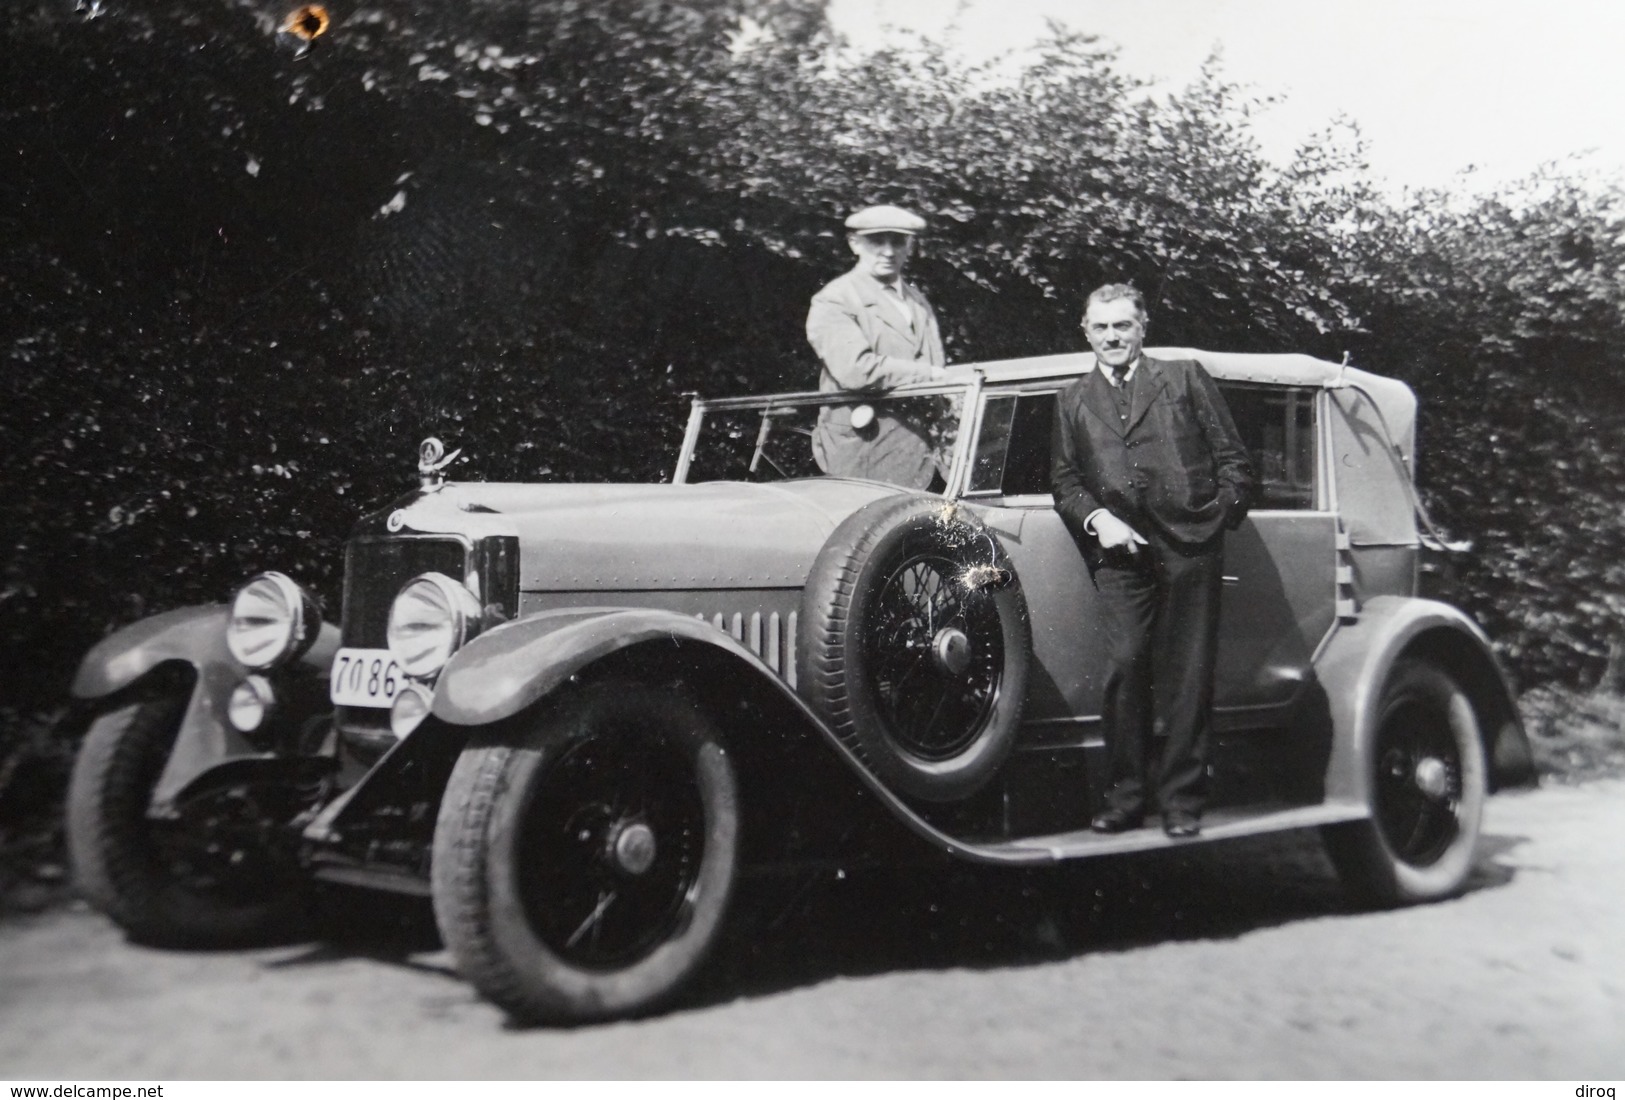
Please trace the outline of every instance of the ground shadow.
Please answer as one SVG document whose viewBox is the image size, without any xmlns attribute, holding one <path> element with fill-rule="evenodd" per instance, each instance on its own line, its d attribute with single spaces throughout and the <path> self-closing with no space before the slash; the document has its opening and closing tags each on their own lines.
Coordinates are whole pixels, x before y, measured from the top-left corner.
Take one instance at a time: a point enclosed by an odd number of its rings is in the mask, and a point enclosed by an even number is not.
<svg viewBox="0 0 1625 1100">
<path fill-rule="evenodd" d="M 324 887 L 311 901 L 310 926 L 316 937 L 300 953 L 266 962 L 265 967 L 272 970 L 318 966 L 358 958 L 367 958 L 425 972 L 460 978 L 449 958 L 425 959 L 424 955 L 440 951 L 442 945 L 428 898 L 395 896 L 361 889 Z"/>
<path fill-rule="evenodd" d="M 827 869 L 816 873 L 744 881 L 728 928 L 709 964 L 672 1011 L 770 995 L 834 979 L 924 969 L 971 968 L 992 969 L 1043 964 L 1096 953 L 1124 951 L 1169 941 L 1231 938 L 1297 921 L 1357 915 L 1313 829 L 1023 870 L 950 863 L 902 868 Z M 322 938 L 296 954 L 264 963 L 267 969 L 311 968 L 363 957 L 460 981 L 449 955 L 428 956 L 441 948 L 428 900 L 392 898 L 356 892 L 323 907 Z M 1523 837 L 1488 835 L 1466 888 L 1469 893 L 1508 885 L 1517 873 L 1500 858 L 1526 841 Z"/>
<path fill-rule="evenodd" d="M 1466 885 L 1466 892 L 1471 893 L 1480 890 L 1508 885 L 1516 875 L 1516 869 L 1500 861 L 1501 857 L 1528 842 L 1529 837 L 1485 834 L 1479 838 L 1478 857 Z"/>
<path fill-rule="evenodd" d="M 913 969 L 994 968 L 1040 964 L 1095 953 L 1128 950 L 1170 940 L 1224 939 L 1301 920 L 1357 914 L 1314 831 L 1306 830 L 1023 871 L 956 865 L 898 871 L 867 870 L 760 888 L 687 1003 L 697 1005 L 771 994 L 841 976 L 860 976 Z M 1496 859 L 1522 839 L 1488 836 L 1466 889 L 1470 892 L 1507 885 L 1516 873 Z"/>
</svg>

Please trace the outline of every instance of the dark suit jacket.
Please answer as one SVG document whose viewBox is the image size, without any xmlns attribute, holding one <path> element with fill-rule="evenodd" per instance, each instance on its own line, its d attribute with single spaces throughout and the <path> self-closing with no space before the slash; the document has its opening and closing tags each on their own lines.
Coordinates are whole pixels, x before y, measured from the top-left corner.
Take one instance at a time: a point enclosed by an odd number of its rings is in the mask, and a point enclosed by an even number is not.
<svg viewBox="0 0 1625 1100">
<path fill-rule="evenodd" d="M 1096 368 L 1059 395 L 1052 445 L 1052 488 L 1058 513 L 1093 564 L 1099 555 L 1098 541 L 1084 530 L 1084 521 L 1095 509 L 1103 507 L 1145 535 L 1155 530 L 1173 542 L 1194 548 L 1211 542 L 1245 516 L 1254 483 L 1252 466 L 1221 393 L 1203 367 L 1193 360 L 1160 361 L 1142 357 L 1134 377 L 1132 407 L 1126 422 L 1119 414 L 1112 386 Z"/>
</svg>

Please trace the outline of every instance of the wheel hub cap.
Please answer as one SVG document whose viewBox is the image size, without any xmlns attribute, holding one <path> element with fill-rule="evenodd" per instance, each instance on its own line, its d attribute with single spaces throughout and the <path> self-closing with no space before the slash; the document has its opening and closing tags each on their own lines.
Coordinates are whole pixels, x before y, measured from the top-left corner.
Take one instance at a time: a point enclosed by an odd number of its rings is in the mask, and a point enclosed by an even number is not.
<svg viewBox="0 0 1625 1100">
<path fill-rule="evenodd" d="M 938 668 L 949 675 L 957 677 L 964 675 L 970 665 L 972 657 L 971 643 L 966 633 L 957 627 L 944 627 L 937 632 L 932 643 L 933 657 Z"/>
<path fill-rule="evenodd" d="M 651 828 L 643 822 L 633 822 L 622 827 L 614 838 L 611 849 L 616 867 L 630 875 L 641 875 L 647 872 L 654 863 L 657 852 L 655 836 Z"/>
<path fill-rule="evenodd" d="M 1446 764 L 1438 758 L 1429 756 L 1418 760 L 1413 771 L 1413 780 L 1417 788 L 1427 797 L 1436 800 L 1444 799 L 1449 792 L 1449 770 Z"/>
</svg>

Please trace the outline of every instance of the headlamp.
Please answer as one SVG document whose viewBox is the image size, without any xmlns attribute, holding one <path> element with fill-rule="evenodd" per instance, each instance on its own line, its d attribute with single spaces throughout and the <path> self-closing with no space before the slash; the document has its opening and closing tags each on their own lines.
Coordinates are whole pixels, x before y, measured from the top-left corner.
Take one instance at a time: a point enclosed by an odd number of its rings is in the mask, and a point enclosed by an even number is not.
<svg viewBox="0 0 1625 1100">
<path fill-rule="evenodd" d="M 415 578 L 402 588 L 391 605 L 386 636 L 389 649 L 405 674 L 416 679 L 427 679 L 440 671 L 453 654 L 478 628 L 481 610 L 478 601 L 465 586 L 442 573 L 430 572 Z"/>
<path fill-rule="evenodd" d="M 263 726 L 269 713 L 275 704 L 275 695 L 271 683 L 262 676 L 250 675 L 237 685 L 229 696 L 227 704 L 227 716 L 232 726 L 245 734 L 255 732 Z"/>
<path fill-rule="evenodd" d="M 260 574 L 238 590 L 232 601 L 226 631 L 227 647 L 233 657 L 246 668 L 255 671 L 270 670 L 295 658 L 305 651 L 315 639 L 320 617 L 315 601 L 286 575 L 273 571 Z"/>
<path fill-rule="evenodd" d="M 390 716 L 391 731 L 398 737 L 404 737 L 417 728 L 430 713 L 431 699 L 429 690 L 417 685 L 408 685 L 397 693 L 391 707 Z"/>
</svg>

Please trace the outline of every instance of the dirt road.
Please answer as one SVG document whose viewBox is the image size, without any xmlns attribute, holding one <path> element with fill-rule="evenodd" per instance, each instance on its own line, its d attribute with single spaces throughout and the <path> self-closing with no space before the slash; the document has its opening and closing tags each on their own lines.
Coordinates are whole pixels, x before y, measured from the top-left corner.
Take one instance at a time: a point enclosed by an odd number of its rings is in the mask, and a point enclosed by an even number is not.
<svg viewBox="0 0 1625 1100">
<path fill-rule="evenodd" d="M 101 917 L 78 908 L 0 924 L 0 1079 L 796 1077 L 1325 1078 L 1536 1078 L 1619 1082 L 1625 1065 L 1625 781 L 1496 796 L 1489 804 L 1485 850 L 1469 893 L 1448 903 L 1394 912 L 1348 911 L 1312 836 L 1208 845 L 1149 859 L 1097 862 L 1084 874 L 857 875 L 816 885 L 776 911 L 776 924 L 730 946 L 715 974 L 689 1003 L 654 1019 L 567 1031 L 513 1030 L 453 974 L 446 954 L 408 936 L 340 948 L 307 944 L 249 952 L 186 954 L 131 948 Z"/>
</svg>

